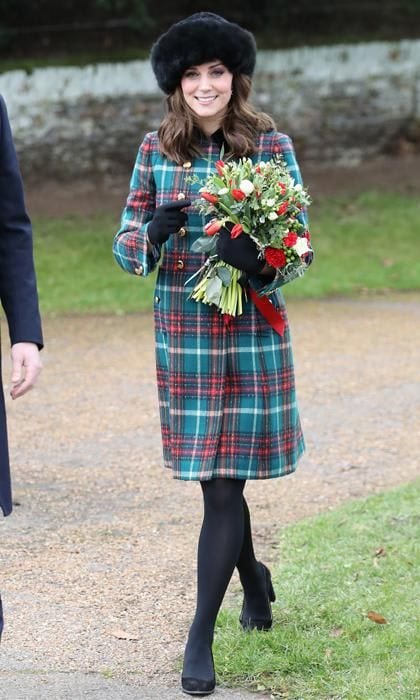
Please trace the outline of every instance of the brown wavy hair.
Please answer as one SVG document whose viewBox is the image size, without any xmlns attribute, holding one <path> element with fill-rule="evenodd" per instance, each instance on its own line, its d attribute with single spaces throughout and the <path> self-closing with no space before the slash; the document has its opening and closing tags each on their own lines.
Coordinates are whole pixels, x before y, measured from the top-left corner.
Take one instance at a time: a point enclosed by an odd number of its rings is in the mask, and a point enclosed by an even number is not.
<svg viewBox="0 0 420 700">
<path fill-rule="evenodd" d="M 226 156 L 237 157 L 249 156 L 256 151 L 255 141 L 259 133 L 268 131 L 276 128 L 274 121 L 269 115 L 256 110 L 249 100 L 251 89 L 251 79 L 246 74 L 233 75 L 232 88 L 232 95 L 221 127 L 227 147 L 225 152 Z M 181 164 L 191 159 L 195 156 L 200 156 L 202 152 L 197 131 L 198 124 L 196 116 L 186 103 L 183 96 L 181 86 L 177 85 L 176 91 L 166 98 L 166 114 L 159 128 L 158 133 L 161 153 L 169 159 Z"/>
</svg>

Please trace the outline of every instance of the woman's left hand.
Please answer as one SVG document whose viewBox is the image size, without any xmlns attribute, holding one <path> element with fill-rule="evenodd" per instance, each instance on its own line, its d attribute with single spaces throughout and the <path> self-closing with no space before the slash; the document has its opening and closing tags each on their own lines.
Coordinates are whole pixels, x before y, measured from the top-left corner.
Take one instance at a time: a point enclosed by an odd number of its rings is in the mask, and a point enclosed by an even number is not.
<svg viewBox="0 0 420 700">
<path fill-rule="evenodd" d="M 242 233 L 232 240 L 229 228 L 226 226 L 220 230 L 218 237 L 216 250 L 220 259 L 234 267 L 249 274 L 260 274 L 265 266 L 265 261 L 258 257 L 258 249 L 254 241 L 246 233 Z"/>
</svg>

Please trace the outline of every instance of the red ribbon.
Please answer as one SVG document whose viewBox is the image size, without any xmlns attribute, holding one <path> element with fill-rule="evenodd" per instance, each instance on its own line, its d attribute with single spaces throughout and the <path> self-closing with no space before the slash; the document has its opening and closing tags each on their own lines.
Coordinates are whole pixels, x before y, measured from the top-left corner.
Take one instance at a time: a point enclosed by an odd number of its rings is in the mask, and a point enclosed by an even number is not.
<svg viewBox="0 0 420 700">
<path fill-rule="evenodd" d="M 283 336 L 285 329 L 285 321 L 280 311 L 274 307 L 274 306 L 266 296 L 260 296 L 250 287 L 248 291 L 251 298 L 255 305 L 273 329 L 281 336 Z"/>
</svg>

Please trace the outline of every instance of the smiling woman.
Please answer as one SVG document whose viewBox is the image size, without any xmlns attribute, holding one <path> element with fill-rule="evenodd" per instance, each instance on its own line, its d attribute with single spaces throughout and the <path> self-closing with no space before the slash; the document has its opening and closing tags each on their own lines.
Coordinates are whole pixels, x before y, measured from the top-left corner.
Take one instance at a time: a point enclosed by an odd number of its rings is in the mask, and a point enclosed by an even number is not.
<svg viewBox="0 0 420 700">
<path fill-rule="evenodd" d="M 235 162 L 247 157 L 256 165 L 281 155 L 293 183 L 302 184 L 290 139 L 276 130 L 273 120 L 250 105 L 251 77 L 255 68 L 256 50 L 253 34 L 215 14 L 202 12 L 176 23 L 152 46 L 151 61 L 159 86 L 167 95 L 167 113 L 157 131 L 145 135 L 132 175 L 131 188 L 114 243 L 114 257 L 124 270 L 143 278 L 159 265 L 154 308 L 157 370 L 164 466 L 170 468 L 175 479 L 200 482 L 204 503 L 204 517 L 198 549 L 197 606 L 185 649 L 181 689 L 192 695 L 208 695 L 216 689 L 212 649 L 215 621 L 234 568 L 238 568 L 244 592 L 240 623 L 244 630 L 270 628 L 272 624 L 271 602 L 275 599 L 269 569 L 255 558 L 249 511 L 243 492 L 247 480 L 279 477 L 294 471 L 304 446 L 296 398 L 291 344 L 284 302 L 277 290 L 281 285 L 279 270 L 264 262 L 251 235 L 231 230 L 225 220 L 213 231 L 219 260 L 230 264 L 243 287 L 243 313 L 229 320 L 215 306 L 193 300 L 194 278 L 206 262 L 206 254 L 196 248 L 197 240 L 211 231 L 200 207 L 202 180 L 224 167 L 220 157 Z M 271 294 L 272 304 L 264 298 L 274 315 L 282 315 L 282 331 L 264 316 L 254 298 Z M 241 207 L 251 206 L 248 199 L 251 191 L 244 182 L 229 181 L 225 186 L 241 196 Z M 272 184 L 281 197 L 282 183 Z M 306 221 L 305 211 L 295 212 Z"/>
<path fill-rule="evenodd" d="M 192 67 L 186 70 L 181 81 L 182 92 L 186 105 L 196 114 L 198 124 L 205 134 L 210 135 L 218 129 L 225 115 L 232 93 L 232 85 L 233 75 L 221 62 L 214 62 Z"/>
</svg>

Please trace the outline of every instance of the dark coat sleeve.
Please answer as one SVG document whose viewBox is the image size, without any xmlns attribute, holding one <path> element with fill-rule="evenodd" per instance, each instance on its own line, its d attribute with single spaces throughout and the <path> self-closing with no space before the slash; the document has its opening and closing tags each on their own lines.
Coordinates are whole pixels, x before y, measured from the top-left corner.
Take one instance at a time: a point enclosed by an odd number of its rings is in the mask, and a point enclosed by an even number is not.
<svg viewBox="0 0 420 700">
<path fill-rule="evenodd" d="M 12 345 L 19 342 L 34 342 L 41 348 L 43 343 L 33 256 L 32 226 L 25 207 L 22 181 L 5 104 L 3 99 L 0 95 L 0 300 L 6 315 Z"/>
</svg>

